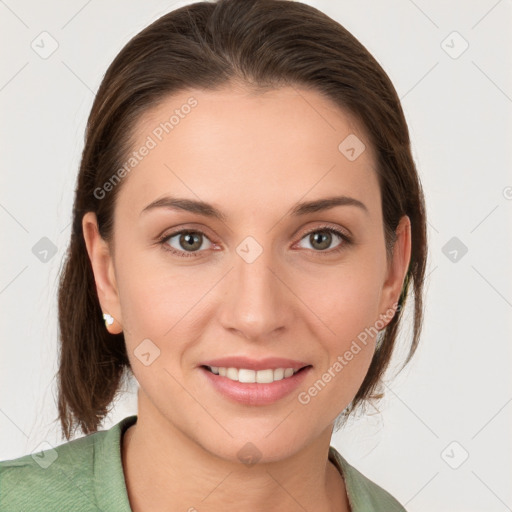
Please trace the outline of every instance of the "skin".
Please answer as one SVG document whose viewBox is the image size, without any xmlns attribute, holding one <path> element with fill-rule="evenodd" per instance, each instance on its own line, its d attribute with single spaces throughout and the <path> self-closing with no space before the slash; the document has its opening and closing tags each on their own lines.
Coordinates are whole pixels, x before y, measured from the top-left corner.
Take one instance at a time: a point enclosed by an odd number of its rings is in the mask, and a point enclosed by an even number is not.
<svg viewBox="0 0 512 512">
<path fill-rule="evenodd" d="M 134 148 L 139 148 L 154 128 L 193 95 L 199 104 L 124 178 L 115 209 L 113 247 L 99 236 L 94 212 L 83 216 L 84 235 L 102 309 L 115 317 L 110 333 L 124 332 L 129 357 L 138 385 L 138 422 L 125 433 L 122 449 L 123 470 L 133 511 L 192 510 L 224 511 L 235 506 L 237 511 L 350 510 L 343 478 L 327 458 L 334 421 L 354 397 L 367 372 L 375 347 L 375 337 L 305 406 L 296 399 L 299 392 L 308 390 L 365 329 L 371 326 L 397 302 L 410 260 L 410 221 L 405 215 L 399 223 L 392 261 L 386 260 L 380 191 L 375 170 L 375 156 L 365 134 L 357 122 L 317 92 L 288 86 L 258 95 L 233 85 L 216 91 L 187 90 L 172 96 L 138 120 Z M 309 362 L 313 367 L 300 389 L 265 407 L 238 404 L 216 392 L 197 367 L 202 361 L 227 355 L 278 356 Z M 169 194 L 211 203 L 227 215 L 226 222 L 183 211 L 159 208 L 140 215 L 149 202 Z M 179 257 L 164 250 L 157 236 L 171 232 L 190 227 L 206 234 L 194 257 Z M 294 219 L 287 213 L 298 202 L 343 194 L 364 202 L 369 212 L 353 206 L 340 206 Z M 348 244 L 335 235 L 323 246 L 305 233 L 325 223 L 352 232 L 354 244 Z M 351 133 L 366 144 L 366 149 L 355 161 L 349 161 L 337 147 Z M 249 235 L 264 249 L 260 256 L 250 264 L 238 255 L 236 248 Z M 160 350 L 160 356 L 146 367 L 133 352 L 146 337 Z M 236 453 L 249 441 L 261 452 L 261 460 L 251 467 L 241 462 Z M 183 253 L 190 254 L 177 235 L 166 242 Z M 346 243 L 339 253 L 332 250 Z"/>
</svg>

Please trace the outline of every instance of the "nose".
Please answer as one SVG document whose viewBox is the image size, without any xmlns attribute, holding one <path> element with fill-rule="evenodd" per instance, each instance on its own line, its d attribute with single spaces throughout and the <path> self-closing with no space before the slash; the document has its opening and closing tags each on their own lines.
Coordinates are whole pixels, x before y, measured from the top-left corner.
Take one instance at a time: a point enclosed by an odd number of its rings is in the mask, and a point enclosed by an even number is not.
<svg viewBox="0 0 512 512">
<path fill-rule="evenodd" d="M 251 261 L 250 252 L 258 249 L 253 244 L 247 253 L 241 252 L 234 255 L 234 266 L 224 284 L 226 288 L 220 316 L 220 320 L 224 328 L 231 331 L 252 341 L 261 341 L 283 333 L 290 328 L 293 317 L 293 295 L 286 283 L 287 279 L 282 267 L 273 257 L 271 249 L 263 249 L 253 262 Z"/>
</svg>

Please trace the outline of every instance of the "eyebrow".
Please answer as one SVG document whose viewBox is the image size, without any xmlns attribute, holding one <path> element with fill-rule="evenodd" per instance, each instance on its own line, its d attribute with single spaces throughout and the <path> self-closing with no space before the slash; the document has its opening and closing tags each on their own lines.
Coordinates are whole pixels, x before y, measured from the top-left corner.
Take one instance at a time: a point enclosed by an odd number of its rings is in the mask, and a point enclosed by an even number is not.
<svg viewBox="0 0 512 512">
<path fill-rule="evenodd" d="M 224 222 L 228 221 L 226 215 L 212 205 L 206 202 L 176 197 L 166 196 L 152 202 L 142 210 L 141 215 L 155 209 L 160 208 L 185 211 L 216 219 Z M 359 208 L 367 214 L 370 213 L 364 203 L 354 198 L 342 195 L 343 196 L 334 196 L 296 204 L 291 210 L 290 215 L 296 217 L 327 210 L 339 206 L 354 206 Z"/>
</svg>

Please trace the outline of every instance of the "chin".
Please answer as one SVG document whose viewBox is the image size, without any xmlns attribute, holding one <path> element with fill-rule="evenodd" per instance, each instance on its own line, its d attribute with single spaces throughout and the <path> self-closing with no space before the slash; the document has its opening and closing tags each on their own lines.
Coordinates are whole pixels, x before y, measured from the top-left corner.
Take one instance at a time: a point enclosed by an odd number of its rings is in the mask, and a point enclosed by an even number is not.
<svg viewBox="0 0 512 512">
<path fill-rule="evenodd" d="M 281 417 L 272 417 L 270 421 L 266 420 L 262 422 L 256 420 L 238 421 L 234 424 L 225 421 L 221 424 L 228 430 L 232 437 L 223 430 L 215 436 L 210 436 L 205 439 L 197 439 L 198 443 L 211 453 L 231 463 L 240 463 L 250 465 L 257 463 L 270 463 L 279 461 L 292 456 L 302 448 L 312 442 L 314 437 L 312 433 L 308 437 L 305 432 L 299 432 L 296 426 L 291 425 L 287 420 L 282 421 L 286 414 Z"/>
</svg>

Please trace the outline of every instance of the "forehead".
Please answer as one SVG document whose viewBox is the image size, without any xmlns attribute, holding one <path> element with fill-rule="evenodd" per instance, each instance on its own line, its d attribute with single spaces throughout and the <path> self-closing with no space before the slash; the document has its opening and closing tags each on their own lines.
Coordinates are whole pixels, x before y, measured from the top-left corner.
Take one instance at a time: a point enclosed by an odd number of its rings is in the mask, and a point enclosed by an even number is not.
<svg viewBox="0 0 512 512">
<path fill-rule="evenodd" d="M 327 195 L 336 192 L 353 196 L 380 207 L 378 184 L 375 169 L 373 150 L 360 123 L 318 92 L 296 87 L 284 87 L 259 93 L 231 86 L 213 91 L 190 89 L 171 95 L 139 119 L 133 134 L 133 150 L 137 151 L 145 146 L 151 147 L 132 169 L 123 186 L 124 202 L 140 212 L 150 202 L 166 194 L 179 195 L 223 205 L 222 211 L 229 212 L 230 206 L 271 208 L 276 202 L 286 204 Z"/>
</svg>

